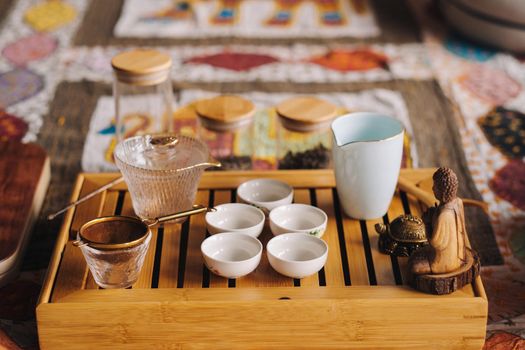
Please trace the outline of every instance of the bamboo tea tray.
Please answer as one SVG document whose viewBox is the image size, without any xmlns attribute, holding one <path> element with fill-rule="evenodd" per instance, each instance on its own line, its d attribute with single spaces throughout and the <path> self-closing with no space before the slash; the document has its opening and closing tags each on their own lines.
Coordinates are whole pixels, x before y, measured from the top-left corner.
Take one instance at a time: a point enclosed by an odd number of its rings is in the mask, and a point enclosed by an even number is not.
<svg viewBox="0 0 525 350">
<path fill-rule="evenodd" d="M 203 215 L 193 217 L 184 224 L 167 224 L 155 230 L 140 278 L 130 290 L 103 290 L 98 288 L 88 270 L 80 250 L 72 245 L 72 235 L 86 221 L 99 216 L 116 214 L 133 215 L 130 197 L 123 183 L 68 212 L 59 235 L 36 311 L 41 349 L 69 348 L 124 349 L 162 348 L 166 349 L 223 348 L 228 349 L 301 348 L 446 349 L 480 349 L 484 343 L 488 304 L 480 278 L 470 285 L 447 296 L 426 295 L 406 286 L 407 258 L 390 258 L 378 252 L 374 224 L 392 219 L 403 213 L 421 214 L 422 206 L 413 196 L 397 192 L 386 217 L 378 220 L 354 221 L 343 214 L 338 203 L 333 172 L 329 170 L 311 171 L 237 172 L 206 172 L 201 181 L 196 203 L 214 205 L 234 201 L 236 187 L 245 180 L 262 177 L 276 178 L 287 182 L 295 188 L 295 202 L 313 204 L 324 210 L 329 216 L 328 228 L 323 237 L 330 247 L 327 265 L 316 275 L 300 280 L 283 277 L 271 269 L 264 251 L 260 266 L 251 275 L 235 280 L 228 280 L 210 273 L 204 266 L 200 251 L 200 244 L 207 234 Z M 72 201 L 115 178 L 118 174 L 80 174 L 73 192 Z M 402 176 L 430 192 L 433 169 L 402 170 Z M 264 246 L 272 235 L 266 227 L 260 238 Z"/>
</svg>

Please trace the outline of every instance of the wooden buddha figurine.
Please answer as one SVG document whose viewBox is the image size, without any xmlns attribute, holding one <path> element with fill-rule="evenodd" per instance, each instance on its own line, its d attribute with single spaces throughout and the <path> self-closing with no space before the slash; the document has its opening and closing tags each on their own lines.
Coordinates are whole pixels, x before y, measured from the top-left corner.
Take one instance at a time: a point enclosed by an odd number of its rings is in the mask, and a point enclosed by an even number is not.
<svg viewBox="0 0 525 350">
<path fill-rule="evenodd" d="M 479 273 L 479 262 L 476 254 L 467 247 L 467 236 L 464 215 L 463 201 L 457 197 L 458 180 L 452 169 L 441 167 L 433 174 L 433 192 L 440 204 L 436 207 L 432 207 L 424 213 L 423 218 L 426 228 L 429 245 L 416 251 L 409 260 L 410 271 L 413 276 L 413 284 L 417 289 L 436 294 L 447 294 L 468 283 Z M 441 290 L 434 290 L 443 286 L 447 287 Z M 442 279 L 441 283 L 437 283 L 438 279 Z"/>
<path fill-rule="evenodd" d="M 465 261 L 465 238 L 466 232 L 464 218 L 463 204 L 461 199 L 457 197 L 458 181 L 456 176 L 452 170 L 448 168 L 439 168 L 433 175 L 433 190 L 435 197 L 440 201 L 439 206 L 431 208 L 424 214 L 423 219 L 427 228 L 427 236 L 429 240 L 430 246 L 425 249 L 424 254 L 419 255 L 412 260 L 411 268 L 411 272 L 415 274 L 438 274 L 451 272 L 458 269 Z"/>
</svg>

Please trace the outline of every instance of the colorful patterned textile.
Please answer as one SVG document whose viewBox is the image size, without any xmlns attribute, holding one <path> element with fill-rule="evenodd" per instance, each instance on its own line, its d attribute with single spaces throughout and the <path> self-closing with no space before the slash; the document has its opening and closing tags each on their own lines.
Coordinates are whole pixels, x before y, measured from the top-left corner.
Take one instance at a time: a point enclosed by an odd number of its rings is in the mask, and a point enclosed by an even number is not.
<svg viewBox="0 0 525 350">
<path fill-rule="evenodd" d="M 341 37 L 345 36 L 362 37 L 378 36 L 379 30 L 367 0 L 353 0 L 349 1 L 337 0 L 206 0 L 186 1 L 162 0 L 156 1 L 126 0 L 119 20 L 114 30 L 115 37 L 144 37 L 195 38 L 225 36 L 278 38 L 289 37 Z"/>
<path fill-rule="evenodd" d="M 82 0 L 73 0 L 65 2 L 54 0 L 45 1 L 29 0 L 20 0 L 15 3 L 9 17 L 3 22 L 3 29 L 0 33 L 0 109 L 4 108 L 7 113 L 21 117 L 27 126 L 27 132 L 22 138 L 25 142 L 36 141 L 39 130 L 42 125 L 42 118 L 47 113 L 57 85 L 61 80 L 61 71 L 57 69 L 61 50 L 70 46 L 72 37 L 80 23 L 88 3 Z"/>
<path fill-rule="evenodd" d="M 424 47 L 420 44 L 384 45 L 338 45 L 334 46 L 295 44 L 290 46 L 246 45 L 218 46 L 194 46 L 158 47 L 163 51 L 169 53 L 173 60 L 172 79 L 178 82 L 226 82 L 259 81 L 305 83 L 327 83 L 373 81 L 387 81 L 397 79 L 427 80 L 432 78 L 432 73 Z M 62 57 L 65 79 L 76 81 L 84 79 L 109 82 L 112 78 L 110 60 L 116 53 L 124 49 L 119 47 L 80 47 L 65 50 Z"/>
<path fill-rule="evenodd" d="M 473 179 L 484 200 L 489 204 L 490 216 L 500 250 L 505 260 L 505 265 L 482 267 L 482 275 L 489 299 L 489 318 L 500 323 L 489 324 L 488 329 L 504 329 L 524 335 L 522 316 L 525 312 L 525 267 L 524 262 L 525 238 L 525 144 L 525 64 L 520 58 L 507 53 L 495 51 L 473 43 L 447 30 L 440 17 L 436 16 L 430 1 L 411 1 L 412 6 L 423 28 L 423 36 L 434 72 L 443 90 L 457 107 L 457 120 L 468 165 Z"/>
</svg>

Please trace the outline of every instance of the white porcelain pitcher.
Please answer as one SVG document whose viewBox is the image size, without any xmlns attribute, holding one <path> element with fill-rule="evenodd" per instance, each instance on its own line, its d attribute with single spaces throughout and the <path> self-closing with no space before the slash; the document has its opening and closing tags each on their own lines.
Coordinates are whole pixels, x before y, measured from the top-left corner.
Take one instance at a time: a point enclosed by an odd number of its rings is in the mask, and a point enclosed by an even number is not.
<svg viewBox="0 0 525 350">
<path fill-rule="evenodd" d="M 333 155 L 337 192 L 344 212 L 351 217 L 364 220 L 382 217 L 387 212 L 395 190 L 400 170 L 403 148 L 404 128 L 401 122 L 391 117 L 377 113 L 362 112 L 346 114 L 336 119 L 331 124 L 333 134 Z"/>
</svg>

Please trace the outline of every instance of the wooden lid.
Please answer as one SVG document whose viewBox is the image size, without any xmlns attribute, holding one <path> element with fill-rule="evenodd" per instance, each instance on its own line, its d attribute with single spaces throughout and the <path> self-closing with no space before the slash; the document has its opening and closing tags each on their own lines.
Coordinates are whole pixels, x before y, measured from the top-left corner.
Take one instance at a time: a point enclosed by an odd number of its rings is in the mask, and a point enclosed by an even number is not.
<svg viewBox="0 0 525 350">
<path fill-rule="evenodd" d="M 137 85 L 151 85 L 160 83 L 168 78 L 172 62 L 171 57 L 159 51 L 151 49 L 137 49 L 120 53 L 113 57 L 111 63 L 118 80 L 127 83 Z"/>
<path fill-rule="evenodd" d="M 305 124 L 314 127 L 318 124 L 325 124 L 333 119 L 337 114 L 337 107 L 330 103 L 312 96 L 307 96 L 305 97 L 295 97 L 284 101 L 277 106 L 276 111 L 278 115 L 286 121 L 286 126 L 295 129 L 293 125 L 297 125 L 299 129 L 304 129 Z"/>
<path fill-rule="evenodd" d="M 219 124 L 236 126 L 250 121 L 255 111 L 255 105 L 250 101 L 239 96 L 229 95 L 222 95 L 214 98 L 197 101 L 195 105 L 197 114 L 202 118 L 206 119 L 216 125 Z"/>
</svg>

